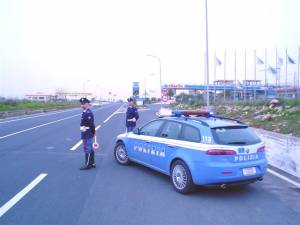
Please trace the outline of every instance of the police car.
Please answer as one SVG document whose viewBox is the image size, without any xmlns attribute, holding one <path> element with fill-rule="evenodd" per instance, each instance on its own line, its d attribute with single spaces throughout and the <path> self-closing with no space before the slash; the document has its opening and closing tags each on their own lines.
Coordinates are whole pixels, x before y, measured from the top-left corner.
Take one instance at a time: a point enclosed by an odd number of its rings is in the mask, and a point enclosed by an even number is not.
<svg viewBox="0 0 300 225">
<path fill-rule="evenodd" d="M 116 144 L 114 151 L 115 159 L 119 164 L 126 165 L 133 161 L 156 170 L 169 176 L 175 190 L 183 194 L 188 193 L 193 189 L 194 185 L 211 186 L 219 186 L 223 188 L 232 185 L 248 184 L 262 179 L 267 170 L 267 163 L 264 144 L 258 136 L 245 124 L 236 120 L 215 115 L 208 112 L 198 111 L 174 111 L 171 116 L 161 117 L 150 122 L 132 132 L 121 134 L 117 137 Z"/>
</svg>

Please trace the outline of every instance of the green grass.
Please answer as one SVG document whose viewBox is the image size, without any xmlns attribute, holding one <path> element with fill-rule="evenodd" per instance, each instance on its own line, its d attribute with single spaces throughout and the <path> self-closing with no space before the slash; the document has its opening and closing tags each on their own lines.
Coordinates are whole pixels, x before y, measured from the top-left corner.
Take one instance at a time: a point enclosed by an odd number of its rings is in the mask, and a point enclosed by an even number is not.
<svg viewBox="0 0 300 225">
<path fill-rule="evenodd" d="M 269 108 L 270 100 L 261 100 L 250 102 L 242 102 L 235 104 L 234 103 L 222 104 L 215 108 L 215 112 L 216 114 L 237 119 L 242 121 L 250 125 L 250 126 L 260 128 L 271 131 L 284 134 L 291 134 L 300 138 L 300 99 L 293 99 L 289 100 L 279 99 L 279 105 L 282 106 L 282 112 L 278 112 L 278 108 L 271 109 Z M 261 115 L 265 115 L 267 114 L 271 114 L 273 118 L 269 121 L 263 121 L 259 119 L 255 119 L 256 116 Z M 200 106 L 190 105 L 181 105 L 182 109 L 194 109 Z M 175 109 L 179 109 L 179 104 L 172 104 L 169 108 Z M 297 111 L 289 111 L 293 108 L 293 109 Z"/>
<path fill-rule="evenodd" d="M 79 104 L 74 102 L 35 102 L 25 101 L 11 100 L 8 100 L 0 102 L 0 112 L 7 111 L 26 110 L 46 109 L 57 108 L 64 108 L 79 106 Z"/>
</svg>

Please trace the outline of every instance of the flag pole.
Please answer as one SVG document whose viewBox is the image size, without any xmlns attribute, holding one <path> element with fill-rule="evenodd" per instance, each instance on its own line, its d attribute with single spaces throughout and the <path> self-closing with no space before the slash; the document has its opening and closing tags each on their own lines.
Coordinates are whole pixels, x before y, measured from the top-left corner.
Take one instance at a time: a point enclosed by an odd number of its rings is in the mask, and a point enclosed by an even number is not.
<svg viewBox="0 0 300 225">
<path fill-rule="evenodd" d="M 244 62 L 245 66 L 244 70 L 245 68 L 244 73 L 244 85 L 243 83 L 244 89 L 244 101 L 246 101 L 246 83 L 247 85 L 246 80 L 247 66 L 246 67 L 247 61 L 247 57 L 246 48 L 245 51 L 245 64 Z"/>
<path fill-rule="evenodd" d="M 288 67 L 288 61 L 287 48 L 286 49 L 286 61 L 285 76 L 285 98 L 287 98 L 287 77 L 288 75 L 287 76 L 288 70 L 287 65 Z"/>
<path fill-rule="evenodd" d="M 214 86 L 214 106 L 216 103 L 216 81 L 215 83 L 216 79 L 216 51 L 214 51 L 214 84 L 213 82 Z"/>
<path fill-rule="evenodd" d="M 256 62 L 257 64 L 256 60 L 257 62 L 256 57 L 256 49 L 254 49 L 254 83 L 255 85 L 253 90 L 254 100 L 256 100 L 256 88 L 255 90 L 256 84 Z"/>
<path fill-rule="evenodd" d="M 268 86 L 267 71 L 267 48 L 265 48 L 265 99 L 267 96 L 267 90 Z"/>
<path fill-rule="evenodd" d="M 236 101 L 236 95 L 237 81 L 236 66 L 236 50 L 235 48 L 234 57 L 234 74 L 235 82 L 234 97 L 234 101 Z"/>
<path fill-rule="evenodd" d="M 279 71 L 279 75 L 276 76 L 276 85 L 277 87 L 280 86 L 280 80 L 279 82 L 280 73 L 280 69 L 278 69 L 278 52 L 276 47 L 276 57 L 275 55 L 276 58 L 275 59 L 276 71 Z"/>
<path fill-rule="evenodd" d="M 300 45 L 298 48 L 298 83 L 297 87 L 298 85 L 297 90 L 297 97 L 299 97 L 299 93 L 298 92 L 300 88 Z"/>
<path fill-rule="evenodd" d="M 226 50 L 225 48 L 224 55 L 224 103 L 226 100 L 226 87 L 225 89 L 226 83 Z"/>
</svg>

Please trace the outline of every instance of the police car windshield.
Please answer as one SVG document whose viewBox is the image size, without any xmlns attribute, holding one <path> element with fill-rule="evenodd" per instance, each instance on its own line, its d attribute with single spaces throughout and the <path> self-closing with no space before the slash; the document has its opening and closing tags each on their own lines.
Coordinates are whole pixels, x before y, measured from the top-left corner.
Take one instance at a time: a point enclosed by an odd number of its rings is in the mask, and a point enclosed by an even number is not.
<svg viewBox="0 0 300 225">
<path fill-rule="evenodd" d="M 251 130 L 247 127 L 237 126 L 233 126 L 235 127 L 220 127 L 212 128 L 212 134 L 216 143 L 218 144 L 227 145 L 246 145 L 255 144 L 261 142 L 260 138 Z"/>
</svg>

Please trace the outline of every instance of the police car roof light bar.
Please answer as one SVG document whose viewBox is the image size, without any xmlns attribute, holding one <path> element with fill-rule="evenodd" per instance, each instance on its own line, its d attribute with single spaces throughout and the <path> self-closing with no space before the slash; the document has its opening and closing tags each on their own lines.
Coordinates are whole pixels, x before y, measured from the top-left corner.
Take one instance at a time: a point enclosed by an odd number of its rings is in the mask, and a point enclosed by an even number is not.
<svg viewBox="0 0 300 225">
<path fill-rule="evenodd" d="M 198 116 L 209 117 L 211 115 L 210 112 L 206 111 L 196 110 L 174 110 L 176 111 L 172 111 L 172 115 L 175 116 L 179 117 L 182 116 L 188 117 L 191 116 Z"/>
<path fill-rule="evenodd" d="M 179 117 L 183 116 L 188 117 L 192 116 L 201 117 L 209 117 L 213 118 L 220 119 L 228 120 L 236 122 L 240 124 L 246 125 L 246 124 L 236 119 L 225 117 L 217 115 L 215 115 L 212 111 L 196 110 L 173 110 L 171 113 L 171 115 L 159 115 L 159 117 Z"/>
</svg>

